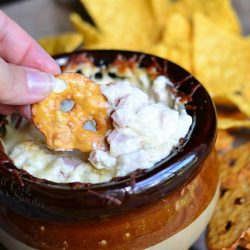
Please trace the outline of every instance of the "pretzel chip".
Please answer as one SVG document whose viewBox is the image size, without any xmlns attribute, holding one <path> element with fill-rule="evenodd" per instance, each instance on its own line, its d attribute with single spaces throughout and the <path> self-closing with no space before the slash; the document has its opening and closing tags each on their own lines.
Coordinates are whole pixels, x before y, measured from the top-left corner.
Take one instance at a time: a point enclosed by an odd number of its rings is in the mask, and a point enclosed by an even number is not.
<svg viewBox="0 0 250 250">
<path fill-rule="evenodd" d="M 64 73 L 57 76 L 57 83 L 52 93 L 44 100 L 36 104 L 32 104 L 32 115 L 33 121 L 37 127 L 45 136 L 48 147 L 53 150 L 62 150 L 69 151 L 78 149 L 83 152 L 88 152 L 92 151 L 94 147 L 102 148 L 104 144 L 105 133 L 111 128 L 111 124 L 108 113 L 108 103 L 105 96 L 101 93 L 100 86 L 88 78 L 80 74 L 74 73 Z"/>
</svg>

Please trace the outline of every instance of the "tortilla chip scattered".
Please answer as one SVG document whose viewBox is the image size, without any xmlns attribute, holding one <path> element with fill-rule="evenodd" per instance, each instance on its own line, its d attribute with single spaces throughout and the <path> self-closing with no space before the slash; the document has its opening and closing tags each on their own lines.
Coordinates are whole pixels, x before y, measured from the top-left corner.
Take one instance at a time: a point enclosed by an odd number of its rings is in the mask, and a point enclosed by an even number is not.
<svg viewBox="0 0 250 250">
<path fill-rule="evenodd" d="M 183 0 L 186 6 L 186 11 L 188 11 L 192 15 L 197 12 L 201 13 L 212 22 L 219 28 L 222 30 L 224 30 L 234 34 L 239 35 L 241 32 L 241 28 L 239 20 L 233 8 L 230 0 L 212 0 L 208 1 L 200 0 Z"/>
<path fill-rule="evenodd" d="M 235 138 L 234 137 L 231 133 L 225 130 L 219 130 L 217 136 L 216 144 L 215 146 L 219 155 L 223 155 L 224 154 L 231 149 L 232 149 Z"/>
<path fill-rule="evenodd" d="M 227 104 L 225 104 L 226 102 L 224 101 L 224 104 L 221 104 L 217 105 L 217 109 L 218 127 L 220 129 L 225 129 L 223 130 L 232 129 L 237 129 L 250 128 L 250 121 L 249 117 L 242 113 L 239 109 L 234 106 L 233 106 L 231 102 L 227 102 Z M 222 100 L 220 100 L 220 103 L 222 103 Z"/>
<path fill-rule="evenodd" d="M 168 22 L 168 17 L 174 13 L 182 15 L 189 15 L 189 13 L 186 9 L 187 6 L 185 4 L 183 0 L 174 1 L 172 0 L 150 0 L 151 2 L 152 7 L 152 11 L 154 15 L 154 17 L 157 21 L 158 26 L 159 26 L 161 31 L 165 29 L 165 26 Z"/>
<path fill-rule="evenodd" d="M 192 46 L 190 36 L 191 38 L 191 24 L 188 18 L 182 15 L 177 13 L 178 14 L 173 14 L 168 18 L 168 22 L 165 27 L 163 33 L 162 41 L 154 46 L 150 46 L 146 51 L 147 52 L 167 59 L 177 64 L 190 71 L 191 69 L 191 48 Z"/>
<path fill-rule="evenodd" d="M 190 20 L 186 17 L 182 15 L 178 14 L 172 14 L 168 19 L 168 21 L 165 27 L 164 34 L 163 33 L 162 43 L 168 48 L 168 52 L 165 57 L 169 59 L 183 67 L 188 70 L 191 71 L 191 50 L 192 46 L 191 39 L 191 24 Z"/>
<path fill-rule="evenodd" d="M 98 49 L 102 48 L 107 49 L 122 49 L 142 51 L 154 54 L 170 60 L 180 65 L 186 69 L 192 72 L 192 25 L 191 20 L 194 13 L 198 11 L 205 15 L 218 26 L 236 34 L 240 34 L 240 27 L 239 22 L 229 0 L 215 0 L 211 1 L 197 0 L 134 0 L 132 7 L 130 2 L 126 0 L 81 0 L 81 1 L 92 18 L 97 28 L 81 19 L 81 17 L 74 12 L 70 17 L 71 21 L 77 30 L 83 35 L 85 48 Z"/>
<path fill-rule="evenodd" d="M 216 104 L 220 106 L 223 106 L 235 108 L 235 105 L 227 98 L 229 97 L 223 96 L 215 96 L 213 99 Z"/>
<path fill-rule="evenodd" d="M 227 95 L 230 100 L 231 101 L 245 114 L 250 118 L 250 86 L 249 88 L 250 83 L 249 81 L 244 83 L 243 82 L 241 79 L 242 84 L 237 86 L 234 86 L 233 90 L 228 93 Z M 244 80 L 250 80 L 250 73 L 249 71 L 249 76 L 243 76 L 242 74 L 242 79 L 247 78 L 249 78 Z M 248 63 L 249 64 L 250 66 L 250 63 Z"/>
<path fill-rule="evenodd" d="M 83 40 L 83 38 L 81 34 L 77 33 L 66 33 L 55 36 L 51 36 L 43 38 L 38 40 L 39 44 L 51 55 L 56 55 L 71 52 L 75 50 L 82 44 Z"/>
<path fill-rule="evenodd" d="M 228 117 L 230 118 L 219 118 L 218 121 L 218 127 L 219 129 L 223 129 L 227 130 L 225 129 L 242 128 L 250 128 L 250 120 L 239 120 L 235 119 Z"/>
<path fill-rule="evenodd" d="M 225 96 L 239 108 L 244 113 L 248 116 L 250 116 L 250 90 L 249 86 L 250 80 L 250 43 L 242 38 L 231 34 L 220 29 L 206 18 L 203 14 L 196 14 L 194 20 L 194 48 L 193 52 L 194 72 L 196 76 L 208 90 L 212 97 L 221 96 Z"/>
<path fill-rule="evenodd" d="M 157 23 L 153 16 L 150 2 L 143 0 L 134 0 L 132 2 L 125 0 L 86 0 L 81 0 L 90 15 L 94 21 L 98 29 L 103 34 L 104 42 L 104 47 L 108 47 L 133 50 L 141 50 L 147 47 L 156 41 L 158 34 L 158 28 Z M 98 47 L 101 47 L 101 41 L 99 41 Z"/>
<path fill-rule="evenodd" d="M 246 242 L 247 237 L 247 232 L 250 227 L 250 143 L 229 151 L 221 159 L 221 196 L 214 215 L 209 225 L 207 238 L 209 249 L 216 250 L 237 249 L 237 247 Z"/>
<path fill-rule="evenodd" d="M 79 33 L 83 35 L 84 39 L 84 45 L 87 46 L 92 44 L 95 43 L 100 40 L 101 36 L 97 29 L 87 22 L 82 19 L 77 13 L 71 13 L 70 16 L 70 20 L 74 27 Z"/>
<path fill-rule="evenodd" d="M 219 27 L 232 33 L 237 34 L 241 34 L 241 28 L 239 20 L 233 9 L 232 5 L 230 0 L 212 0 L 208 1 L 200 0 L 151 0 L 154 15 L 160 26 L 161 27 L 168 23 L 168 17 L 174 13 L 178 13 L 185 16 L 190 19 L 194 13 L 199 12 L 206 16 L 210 21 L 214 23 Z"/>
</svg>

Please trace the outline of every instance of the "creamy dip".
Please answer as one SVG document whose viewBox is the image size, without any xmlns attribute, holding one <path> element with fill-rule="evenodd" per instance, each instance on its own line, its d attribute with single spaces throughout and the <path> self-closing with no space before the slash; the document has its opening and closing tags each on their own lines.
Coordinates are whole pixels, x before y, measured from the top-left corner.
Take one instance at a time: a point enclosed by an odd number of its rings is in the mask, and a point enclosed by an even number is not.
<svg viewBox="0 0 250 250">
<path fill-rule="evenodd" d="M 153 80 L 149 80 L 145 71 L 140 70 L 136 77 L 130 72 L 125 74 L 125 77 L 115 79 L 102 72 L 102 80 L 96 73 L 96 68 L 87 67 L 87 71 L 94 70 L 94 74 L 86 71 L 82 66 L 81 71 L 85 74 L 101 84 L 101 90 L 108 100 L 110 107 L 110 112 L 113 123 L 113 129 L 106 134 L 109 146 L 106 150 L 94 149 L 89 155 L 78 152 L 56 152 L 52 151 L 47 148 L 43 137 L 34 125 L 23 122 L 18 131 L 9 125 L 7 135 L 4 140 L 5 149 L 12 159 L 17 167 L 25 170 L 36 177 L 60 183 L 73 182 L 79 182 L 96 183 L 108 181 L 115 177 L 124 176 L 138 169 L 149 169 L 161 160 L 169 155 L 174 147 L 178 145 L 180 139 L 186 136 L 192 123 L 192 118 L 186 112 L 184 105 L 178 103 L 177 99 L 173 97 L 166 87 L 172 85 L 169 79 L 164 76 L 158 76 Z M 138 87 L 140 82 L 141 91 Z M 117 81 L 111 84 L 106 83 Z"/>
</svg>

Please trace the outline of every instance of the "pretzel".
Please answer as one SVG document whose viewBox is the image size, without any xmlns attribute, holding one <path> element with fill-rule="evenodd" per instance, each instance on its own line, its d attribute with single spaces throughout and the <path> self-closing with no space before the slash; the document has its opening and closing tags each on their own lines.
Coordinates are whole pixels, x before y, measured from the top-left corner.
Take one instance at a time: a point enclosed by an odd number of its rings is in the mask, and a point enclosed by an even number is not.
<svg viewBox="0 0 250 250">
<path fill-rule="evenodd" d="M 64 73 L 57 76 L 57 83 L 52 93 L 44 100 L 36 104 L 32 104 L 32 115 L 33 121 L 37 127 L 44 135 L 46 139 L 47 145 L 50 149 L 57 150 L 63 150 L 68 151 L 77 149 L 83 152 L 90 152 L 94 148 L 101 148 L 104 144 L 104 139 L 106 132 L 111 128 L 111 123 L 108 114 L 108 103 L 104 95 L 101 93 L 100 86 L 81 74 L 73 73 Z M 62 110 L 64 103 L 71 103 L 71 107 L 66 110 Z"/>
</svg>

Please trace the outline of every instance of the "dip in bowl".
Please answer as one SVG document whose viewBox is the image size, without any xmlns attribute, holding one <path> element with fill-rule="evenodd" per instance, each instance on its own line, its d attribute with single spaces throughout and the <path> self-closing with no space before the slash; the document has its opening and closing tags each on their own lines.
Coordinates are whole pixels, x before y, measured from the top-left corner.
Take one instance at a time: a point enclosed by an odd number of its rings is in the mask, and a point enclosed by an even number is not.
<svg viewBox="0 0 250 250">
<path fill-rule="evenodd" d="M 102 50 L 98 51 L 84 51 L 60 56 L 56 58 L 63 71 L 81 73 L 101 84 L 102 92 L 110 103 L 110 114 L 114 127 L 107 135 L 106 148 L 93 150 L 88 156 L 78 151 L 68 152 L 55 152 L 47 149 L 43 137 L 33 125 L 14 117 L 10 118 L 2 117 L 1 121 L 2 143 L 0 157 L 1 191 L 0 195 L 1 239 L 9 249 L 73 249 L 186 249 L 198 238 L 210 219 L 218 197 L 218 167 L 216 155 L 213 149 L 216 135 L 216 117 L 213 104 L 207 92 L 198 81 L 182 68 L 166 60 L 153 56 L 134 52 Z M 91 123 L 89 129 L 97 129 Z"/>
</svg>

